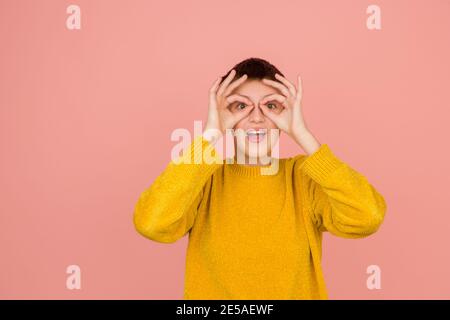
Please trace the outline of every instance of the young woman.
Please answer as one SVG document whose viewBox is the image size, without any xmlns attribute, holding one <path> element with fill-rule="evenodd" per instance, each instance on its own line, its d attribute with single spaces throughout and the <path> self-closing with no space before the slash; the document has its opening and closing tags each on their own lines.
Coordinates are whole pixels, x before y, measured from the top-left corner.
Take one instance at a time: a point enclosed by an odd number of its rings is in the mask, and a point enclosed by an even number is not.
<svg viewBox="0 0 450 320">
<path fill-rule="evenodd" d="M 321 253 L 322 233 L 326 231 L 343 238 L 363 238 L 377 231 L 384 218 L 386 206 L 383 196 L 360 174 L 336 156 L 327 144 L 320 144 L 307 127 L 303 118 L 301 108 L 302 89 L 300 76 L 297 88 L 285 78 L 277 68 L 263 59 L 250 58 L 238 64 L 224 76 L 217 79 L 211 88 L 207 122 L 203 134 L 195 137 L 189 148 L 185 148 L 176 163 L 172 160 L 150 187 L 141 194 L 134 211 L 134 224 L 139 233 L 152 240 L 169 244 L 189 233 L 189 242 L 187 250 L 184 299 L 328 299 L 321 266 Z M 275 142 L 269 137 L 272 130 L 280 130 L 290 136 L 308 154 L 278 159 L 278 168 L 271 174 L 263 174 L 262 169 L 270 166 L 266 160 L 274 160 L 272 150 Z M 218 140 L 223 138 L 228 128 L 243 133 L 243 139 L 235 138 L 235 158 L 240 153 L 245 154 L 244 163 L 223 161 L 216 149 Z M 204 154 L 211 154 L 215 162 L 203 161 Z M 191 160 L 198 156 L 203 160 L 197 163 Z"/>
</svg>

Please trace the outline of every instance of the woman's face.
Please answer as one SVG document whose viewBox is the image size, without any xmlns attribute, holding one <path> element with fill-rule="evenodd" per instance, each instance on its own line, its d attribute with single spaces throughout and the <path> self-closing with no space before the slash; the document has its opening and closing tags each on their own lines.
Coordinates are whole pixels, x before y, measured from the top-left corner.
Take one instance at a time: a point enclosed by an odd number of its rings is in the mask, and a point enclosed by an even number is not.
<svg viewBox="0 0 450 320">
<path fill-rule="evenodd" d="M 272 148 L 278 140 L 280 131 L 273 121 L 266 117 L 261 109 L 260 101 L 267 96 L 276 93 L 280 94 L 277 89 L 265 84 L 258 79 L 248 79 L 233 91 L 232 93 L 244 96 L 252 102 L 252 107 L 243 102 L 236 102 L 230 105 L 231 112 L 242 112 L 247 108 L 253 107 L 249 114 L 237 123 L 234 127 L 234 141 L 236 148 L 236 152 L 245 155 L 245 161 L 249 164 L 249 159 L 253 159 L 251 164 L 261 164 L 260 159 L 268 159 L 271 154 Z M 266 101 L 265 103 L 272 111 L 267 112 L 280 112 L 283 107 L 278 101 Z"/>
</svg>

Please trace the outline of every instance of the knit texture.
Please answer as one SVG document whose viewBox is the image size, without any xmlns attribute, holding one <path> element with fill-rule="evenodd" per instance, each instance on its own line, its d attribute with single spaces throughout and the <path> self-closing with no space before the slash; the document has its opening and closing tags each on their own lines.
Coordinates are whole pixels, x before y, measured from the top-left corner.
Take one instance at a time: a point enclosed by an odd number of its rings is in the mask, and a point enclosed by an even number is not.
<svg viewBox="0 0 450 320">
<path fill-rule="evenodd" d="M 337 236 L 347 238 L 365 238 L 377 231 L 385 216 L 386 206 L 384 198 L 364 177 L 334 155 L 327 143 L 322 145 L 313 154 L 278 159 L 278 169 L 274 174 L 262 175 L 260 166 L 253 166 L 225 163 L 210 143 L 201 136 L 197 136 L 177 160 L 192 160 L 191 164 L 171 161 L 164 170 L 140 196 L 134 210 L 134 224 L 138 232 L 146 238 L 163 243 L 173 243 L 187 234 L 189 238 L 186 260 L 184 299 L 328 299 L 321 266 L 322 233 L 327 231 Z M 201 161 L 206 153 L 213 161 Z"/>
</svg>

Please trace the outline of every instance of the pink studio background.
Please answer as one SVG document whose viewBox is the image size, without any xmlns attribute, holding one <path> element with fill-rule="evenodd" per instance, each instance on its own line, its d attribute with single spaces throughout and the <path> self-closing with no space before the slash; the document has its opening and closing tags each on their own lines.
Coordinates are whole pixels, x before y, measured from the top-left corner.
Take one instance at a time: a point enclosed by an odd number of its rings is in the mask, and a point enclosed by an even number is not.
<svg viewBox="0 0 450 320">
<path fill-rule="evenodd" d="M 138 196 L 162 171 L 170 159 L 170 134 L 174 129 L 184 127 L 192 131 L 194 120 L 206 120 L 208 89 L 216 78 L 226 72 L 236 63 L 248 57 L 261 57 L 275 64 L 294 83 L 297 73 L 303 76 L 305 119 L 320 142 L 329 144 L 338 156 L 364 174 L 385 197 L 388 207 L 385 221 L 378 233 L 367 239 L 347 240 L 325 234 L 323 261 L 330 299 L 450 298 L 450 232 L 449 171 L 450 101 L 448 91 L 450 76 L 450 1 L 230 1 L 10 1 L 0 0 L 0 144 L 1 148 L 0 211 L 0 298 L 65 299 L 95 298 L 182 299 L 186 237 L 171 245 L 148 241 L 134 230 L 132 215 Z M 82 290 L 66 290 L 66 267 L 72 264 L 81 266 Z M 366 267 L 373 264 L 381 266 L 381 290 L 367 290 L 366 285 Z M 372 4 L 380 5 L 382 30 L 369 30 L 366 26 L 366 8 Z M 81 7 L 81 30 L 68 30 L 65 24 L 70 3 Z M 305 152 L 284 136 L 281 157 Z"/>
</svg>

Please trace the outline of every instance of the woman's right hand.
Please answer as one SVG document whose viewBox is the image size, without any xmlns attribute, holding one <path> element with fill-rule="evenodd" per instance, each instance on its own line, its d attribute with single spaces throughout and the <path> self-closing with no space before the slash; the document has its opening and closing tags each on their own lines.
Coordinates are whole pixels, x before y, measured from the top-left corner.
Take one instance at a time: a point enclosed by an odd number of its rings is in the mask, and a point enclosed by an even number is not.
<svg viewBox="0 0 450 320">
<path fill-rule="evenodd" d="M 254 108 L 253 103 L 245 97 L 237 94 L 229 94 L 247 79 L 247 75 L 245 74 L 230 84 L 230 83 L 235 75 L 236 71 L 233 69 L 224 81 L 219 85 L 221 77 L 218 78 L 210 89 L 209 94 L 209 105 L 207 122 L 204 131 L 203 136 L 208 140 L 215 141 L 223 135 L 227 129 L 233 128 L 240 120 L 247 116 L 249 112 Z M 232 112 L 229 107 L 229 105 L 235 102 L 240 102 L 246 106 L 244 109 L 238 108 L 236 112 Z"/>
</svg>

